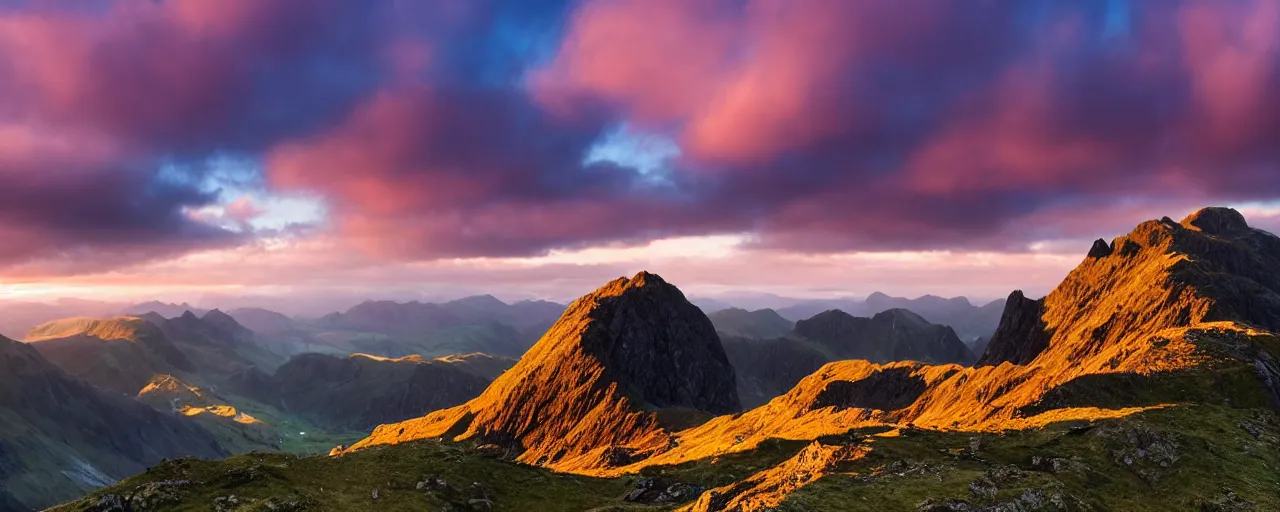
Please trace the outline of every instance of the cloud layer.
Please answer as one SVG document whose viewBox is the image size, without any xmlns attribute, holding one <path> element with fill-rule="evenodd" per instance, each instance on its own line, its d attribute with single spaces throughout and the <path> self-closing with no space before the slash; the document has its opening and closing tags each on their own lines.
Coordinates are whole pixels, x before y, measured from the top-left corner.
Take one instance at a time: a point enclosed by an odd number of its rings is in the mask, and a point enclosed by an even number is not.
<svg viewBox="0 0 1280 512">
<path fill-rule="evenodd" d="M 207 249 L 255 243 L 252 229 L 227 230 L 190 212 L 219 203 L 242 226 L 260 212 L 211 186 L 209 161 L 229 156 L 254 162 L 250 181 L 264 193 L 313 193 L 327 205 L 326 231 L 345 248 L 399 261 L 540 255 L 548 251 L 721 233 L 747 233 L 751 247 L 794 252 L 922 250 L 1026 251 L 1031 243 L 1109 235 L 1151 212 L 1180 211 L 1197 204 L 1276 201 L 1280 191 L 1280 6 L 1268 0 L 1131 2 L 1123 0 L 1059 2 L 766 0 L 396 1 L 190 0 L 150 2 L 32 2 L 0 9 L 0 267 L 75 274 Z M 653 170 L 636 164 L 645 154 L 611 161 L 588 158 L 619 131 L 671 141 L 679 152 Z"/>
</svg>

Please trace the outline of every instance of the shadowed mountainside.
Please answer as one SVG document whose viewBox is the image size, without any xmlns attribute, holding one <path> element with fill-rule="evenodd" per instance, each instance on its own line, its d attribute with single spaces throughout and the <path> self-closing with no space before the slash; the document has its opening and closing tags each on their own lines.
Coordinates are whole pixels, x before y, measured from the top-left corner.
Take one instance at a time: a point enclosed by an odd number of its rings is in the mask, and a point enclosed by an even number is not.
<svg viewBox="0 0 1280 512">
<path fill-rule="evenodd" d="M 808 300 L 776 310 L 784 318 L 798 321 L 812 317 L 826 311 L 837 309 L 855 316 L 871 317 L 879 313 L 895 309 L 909 310 L 933 323 L 950 326 L 965 341 L 991 335 L 999 325 L 1004 304 L 1001 300 L 993 301 L 977 307 L 964 297 L 946 298 L 928 295 L 913 299 L 890 296 L 876 291 L 865 299 Z"/>
<path fill-rule="evenodd" d="M 363 352 L 389 357 L 400 357 L 414 354 L 431 357 L 457 353 L 481 352 L 493 355 L 519 357 L 545 332 L 548 325 L 564 311 L 564 306 L 546 301 L 524 301 L 508 304 L 488 295 L 482 295 L 441 303 L 366 301 L 343 312 L 329 314 L 305 326 L 319 343 L 333 347 L 338 352 Z"/>
<path fill-rule="evenodd" d="M 1179 221 L 1145 221 L 1127 235 L 1102 243 L 1045 299 L 1012 303 L 981 367 L 900 362 L 839 361 L 826 364 L 782 396 L 747 412 L 719 416 L 683 429 L 662 427 L 647 407 L 672 384 L 635 381 L 636 372 L 619 372 L 617 354 L 662 354 L 660 336 L 616 336 L 632 324 L 644 332 L 679 332 L 686 346 L 706 317 L 676 315 L 684 298 L 670 286 L 647 274 L 617 281 L 575 303 L 551 332 L 521 361 L 472 402 L 419 419 L 385 426 L 337 458 L 296 462 L 314 471 L 281 468 L 251 485 L 219 486 L 221 475 L 254 467 L 251 459 L 207 465 L 174 463 L 102 493 L 125 492 L 161 478 L 186 478 L 201 482 L 178 491 L 186 499 L 206 501 L 229 490 L 263 500 L 283 494 L 322 509 L 410 509 L 417 498 L 442 508 L 480 499 L 501 510 L 673 507 L 685 504 L 687 510 L 1272 510 L 1280 508 L 1280 416 L 1280 238 L 1250 228 L 1234 209 L 1208 208 Z M 481 462 L 469 457 L 510 458 L 580 475 L 575 492 L 556 489 L 573 501 L 569 506 L 536 484 L 549 478 L 537 467 Z M 703 382 L 682 368 L 642 367 L 646 375 Z M 452 483 L 462 475 L 479 485 L 500 487 L 502 493 L 468 494 Z M 416 470 L 439 458 L 450 461 L 435 475 L 418 476 Z M 370 500 L 370 486 L 384 487 L 387 502 Z M 357 468 L 366 473 L 356 485 L 341 472 Z M 724 357 L 669 358 L 656 360 L 713 362 Z M 470 467 L 504 474 L 493 479 Z M 400 458 L 412 458 L 414 466 L 398 466 Z M 719 391 L 686 396 L 724 397 Z M 727 387 L 722 375 L 712 389 Z"/>
<path fill-rule="evenodd" d="M 74 318 L 53 321 L 33 328 L 25 340 L 48 360 L 62 369 L 99 387 L 131 396 L 147 384 L 153 375 L 195 371 L 194 364 L 158 327 L 139 317 L 120 317 L 107 319 Z"/>
<path fill-rule="evenodd" d="M 157 374 L 198 376 L 205 381 L 217 382 L 250 366 L 254 366 L 271 371 L 286 358 L 274 347 L 218 310 L 212 310 L 200 319 L 189 311 L 178 317 L 168 319 L 150 312 L 140 317 L 121 317 L 102 319 L 73 318 L 53 321 L 34 328 L 25 339 L 55 365 L 95 385 L 133 396 Z"/>
<path fill-rule="evenodd" d="M 138 472 L 162 459 L 190 455 L 205 457 L 222 457 L 228 454 L 209 434 L 193 424 L 160 412 L 119 394 L 100 390 L 67 374 L 47 361 L 33 346 L 0 337 L 0 432 L 0 483 L 11 497 L 26 508 L 40 508 L 71 498 Z"/>
<path fill-rule="evenodd" d="M 913 360 L 926 362 L 968 364 L 974 362 L 974 356 L 949 327 L 933 324 L 907 310 L 890 310 L 868 318 L 855 317 L 838 310 L 831 310 L 799 322 L 785 338 L 766 339 L 725 338 L 725 349 L 736 370 L 740 396 L 745 406 L 755 407 L 785 393 L 807 376 L 826 363 L 843 359 L 860 359 L 878 362 Z"/>
<path fill-rule="evenodd" d="M 523 462 L 561 469 L 583 469 L 601 465 L 618 465 L 666 448 L 665 417 L 686 409 L 720 415 L 741 409 L 732 371 L 711 322 L 674 287 L 656 275 L 642 272 L 630 279 L 621 278 L 573 302 L 556 324 L 515 366 L 497 379 L 481 396 L 461 406 L 413 420 L 378 427 L 371 436 L 351 449 L 448 435 L 459 439 L 476 438 L 514 450 Z"/>
<path fill-rule="evenodd" d="M 830 352 L 811 342 L 788 338 L 777 338 L 765 340 L 731 337 L 724 337 L 722 341 L 727 356 L 735 371 L 739 396 L 745 408 L 752 408 L 766 403 L 771 399 L 787 392 L 802 379 L 834 359 Z"/>
<path fill-rule="evenodd" d="M 1011 304 L 1000 331 L 1027 333 L 1021 338 L 993 339 L 987 354 L 1010 353 L 1001 344 L 1035 348 L 1038 336 L 1048 336 L 1043 348 L 1022 366 L 1006 362 L 975 368 L 898 363 L 880 365 L 859 361 L 842 361 L 828 364 L 787 393 L 764 406 L 735 417 L 722 417 L 677 435 L 680 447 L 661 456 L 665 461 L 688 460 L 748 448 L 770 437 L 805 439 L 839 433 L 857 425 L 910 424 L 924 428 L 986 430 L 1033 428 L 1055 420 L 1125 416 L 1146 407 L 1189 400 L 1256 408 L 1280 398 L 1280 367 L 1275 360 L 1277 343 L 1272 331 L 1280 325 L 1280 238 L 1249 228 L 1234 209 L 1205 209 L 1179 223 L 1167 220 L 1145 222 L 1110 245 L 1119 249 L 1105 255 L 1092 254 L 1041 302 L 1044 311 L 1038 318 Z M 836 407 L 819 400 L 830 388 L 855 386 L 865 390 L 880 389 L 866 380 L 879 378 L 889 370 L 923 383 L 923 391 L 909 403 L 880 408 L 878 392 L 846 394 Z M 1139 387 L 1135 396 L 1122 401 L 1088 391 L 1129 380 L 1135 374 L 1166 385 Z M 1204 390 L 1194 394 L 1174 390 L 1189 386 Z M 741 437 L 731 449 L 722 440 Z"/>
<path fill-rule="evenodd" d="M 974 356 L 950 327 L 931 323 L 913 312 L 901 309 L 893 309 L 876 314 L 872 318 L 855 317 L 838 310 L 828 311 L 797 323 L 794 331 L 796 335 L 816 342 L 840 359 L 860 359 L 875 362 L 910 360 L 926 362 L 967 364 L 973 362 Z"/>
<path fill-rule="evenodd" d="M 787 335 L 794 326 L 793 322 L 782 317 L 771 309 L 764 309 L 753 311 L 735 308 L 731 308 L 710 313 L 708 316 L 718 332 L 727 336 L 758 339 L 764 339 L 781 337 Z"/>
<path fill-rule="evenodd" d="M 428 360 L 416 356 L 394 359 L 358 354 L 342 357 L 319 354 L 302 354 L 292 358 L 265 381 L 249 386 L 246 395 L 323 426 L 348 431 L 366 431 L 377 425 L 421 416 L 433 411 L 458 405 L 479 395 L 493 379 L 487 376 L 513 364 L 513 360 L 474 355 Z"/>
</svg>

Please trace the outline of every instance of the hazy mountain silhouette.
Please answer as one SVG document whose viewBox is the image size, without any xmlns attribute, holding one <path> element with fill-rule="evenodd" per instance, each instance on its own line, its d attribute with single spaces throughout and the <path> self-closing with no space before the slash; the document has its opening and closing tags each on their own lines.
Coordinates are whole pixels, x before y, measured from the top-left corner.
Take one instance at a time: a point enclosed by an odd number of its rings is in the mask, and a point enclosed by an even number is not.
<svg viewBox="0 0 1280 512">
<path fill-rule="evenodd" d="M 0 337 L 0 418 L 4 423 L 4 436 L 0 437 L 0 483 L 10 497 L 6 508 L 12 510 L 14 500 L 26 508 L 40 508 L 73 498 L 94 488 L 124 478 L 164 459 L 190 455 L 202 457 L 222 457 L 228 454 L 211 435 L 192 423 L 159 411 L 114 392 L 100 390 L 67 374 L 40 355 L 35 346 Z"/>
<path fill-rule="evenodd" d="M 760 339 L 774 338 L 783 336 L 790 332 L 795 323 L 782 317 L 776 311 L 769 309 L 764 309 L 753 311 L 735 308 L 731 308 L 710 313 L 708 317 L 719 332 L 729 336 Z"/>
</svg>

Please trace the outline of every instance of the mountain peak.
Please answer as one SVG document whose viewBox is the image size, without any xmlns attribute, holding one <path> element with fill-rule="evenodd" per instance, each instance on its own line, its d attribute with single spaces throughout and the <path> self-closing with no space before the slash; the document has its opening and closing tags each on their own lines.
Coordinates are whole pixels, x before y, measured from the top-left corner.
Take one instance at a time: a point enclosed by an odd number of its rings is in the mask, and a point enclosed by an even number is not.
<svg viewBox="0 0 1280 512">
<path fill-rule="evenodd" d="M 353 448 L 449 435 L 459 438 L 478 438 L 517 450 L 520 461 L 561 469 L 586 469 L 615 466 L 665 450 L 669 445 L 669 433 L 661 426 L 664 411 L 676 409 L 721 414 L 741 410 L 733 372 L 710 320 L 677 289 L 655 274 L 642 272 L 631 278 L 619 278 L 574 301 L 545 335 L 515 366 L 497 378 L 481 396 L 457 408 L 438 411 L 420 419 L 380 427 Z"/>
<path fill-rule="evenodd" d="M 1216 235 L 1239 233 L 1246 233 L 1251 229 L 1243 215 L 1235 209 L 1223 207 L 1207 207 L 1190 214 L 1179 224 L 1189 229 L 1196 229 L 1205 233 Z"/>
</svg>

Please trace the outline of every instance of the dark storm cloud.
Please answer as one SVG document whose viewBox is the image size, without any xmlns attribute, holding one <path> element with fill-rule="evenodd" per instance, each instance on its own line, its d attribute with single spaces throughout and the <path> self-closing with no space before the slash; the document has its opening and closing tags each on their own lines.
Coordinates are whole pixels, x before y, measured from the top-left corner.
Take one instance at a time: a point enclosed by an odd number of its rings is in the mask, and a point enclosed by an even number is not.
<svg viewBox="0 0 1280 512">
<path fill-rule="evenodd" d="M 809 251 L 963 248 L 1022 250 L 1031 240 L 1086 235 L 1099 212 L 1147 211 L 1147 207 L 1280 198 L 1280 75 L 1280 4 L 1266 1 L 1205 2 L 785 1 L 673 0 L 326 2 L 108 2 L 90 12 L 55 3 L 0 10 L 0 173 L 10 189 L 0 194 L 0 227 L 12 240 L 0 260 L 17 261 L 78 249 L 164 255 L 241 240 L 183 214 L 214 199 L 207 190 L 162 175 L 161 162 L 192 170 L 211 155 L 232 154 L 261 160 L 271 187 L 318 192 L 327 201 L 333 229 L 356 244 L 400 258 L 532 255 L 559 248 L 726 232 L 751 232 L 760 246 Z M 659 170 L 643 172 L 612 162 L 584 163 L 595 145 L 620 126 L 672 139 L 681 153 Z"/>
</svg>

